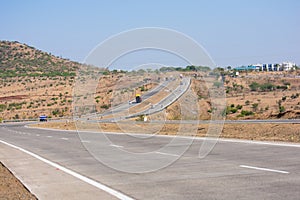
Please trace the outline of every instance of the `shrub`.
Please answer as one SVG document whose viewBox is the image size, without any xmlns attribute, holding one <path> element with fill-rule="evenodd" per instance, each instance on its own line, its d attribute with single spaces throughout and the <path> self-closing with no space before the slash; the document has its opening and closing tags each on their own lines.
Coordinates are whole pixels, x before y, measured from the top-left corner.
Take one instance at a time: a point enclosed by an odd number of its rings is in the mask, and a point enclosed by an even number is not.
<svg viewBox="0 0 300 200">
<path fill-rule="evenodd" d="M 235 107 L 239 110 L 243 108 L 243 106 L 238 104 L 238 105 Z"/>
<path fill-rule="evenodd" d="M 274 85 L 270 83 L 266 83 L 260 84 L 256 82 L 252 82 L 249 86 L 252 92 L 253 91 L 257 91 L 259 89 L 263 91 L 269 91 L 274 89 L 275 87 L 276 89 L 275 85 Z"/>
<path fill-rule="evenodd" d="M 252 106 L 252 107 L 255 111 L 258 107 L 258 103 L 253 103 Z"/>
<path fill-rule="evenodd" d="M 281 89 L 285 90 L 289 87 L 285 85 L 283 86 L 276 86 L 277 89 Z"/>
<path fill-rule="evenodd" d="M 105 104 L 100 106 L 100 107 L 104 109 L 108 109 L 109 107 L 110 106 Z"/>
<path fill-rule="evenodd" d="M 52 111 L 52 115 L 56 116 L 57 115 L 59 114 L 59 110 L 57 109 L 56 109 Z"/>
<path fill-rule="evenodd" d="M 227 106 L 226 110 L 226 114 L 229 114 L 236 113 L 238 109 L 234 107 L 230 106 Z"/>
<path fill-rule="evenodd" d="M 236 113 L 237 111 L 237 109 L 236 108 L 232 108 L 231 111 L 232 113 Z"/>
<path fill-rule="evenodd" d="M 260 89 L 263 91 L 269 91 L 274 89 L 275 87 L 273 84 L 269 83 L 265 83 L 261 85 L 260 84 Z"/>
<path fill-rule="evenodd" d="M 299 93 L 295 94 L 293 94 L 291 95 L 291 99 L 295 99 L 299 97 Z"/>
<path fill-rule="evenodd" d="M 241 117 L 253 115 L 255 114 L 251 111 L 243 110 L 242 110 L 240 115 L 237 117 Z"/>
<path fill-rule="evenodd" d="M 282 99 L 282 101 L 285 101 L 287 97 L 285 96 L 283 96 Z"/>
<path fill-rule="evenodd" d="M 0 112 L 2 112 L 6 109 L 6 105 L 4 104 L 0 104 Z"/>
<path fill-rule="evenodd" d="M 279 106 L 279 112 L 281 113 L 285 111 L 285 107 L 283 106 Z"/>
<path fill-rule="evenodd" d="M 218 88 L 222 86 L 222 83 L 220 82 L 214 82 L 213 85 Z"/>
<path fill-rule="evenodd" d="M 252 92 L 253 91 L 257 91 L 260 85 L 258 85 L 260 84 L 256 82 L 252 82 L 249 86 Z"/>
<path fill-rule="evenodd" d="M 266 106 L 265 109 L 266 111 L 269 110 L 269 106 Z"/>
</svg>

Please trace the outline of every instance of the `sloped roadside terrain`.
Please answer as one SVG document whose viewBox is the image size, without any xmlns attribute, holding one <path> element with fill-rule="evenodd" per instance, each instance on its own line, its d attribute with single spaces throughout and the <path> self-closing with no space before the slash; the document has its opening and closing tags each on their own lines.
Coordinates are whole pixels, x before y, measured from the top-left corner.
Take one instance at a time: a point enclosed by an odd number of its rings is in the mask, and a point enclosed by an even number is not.
<svg viewBox="0 0 300 200">
<path fill-rule="evenodd" d="M 0 162 L 0 199 L 3 200 L 18 200 L 16 199 L 25 200 L 36 200 L 37 198 L 26 189 L 23 185 L 7 168 Z"/>
</svg>

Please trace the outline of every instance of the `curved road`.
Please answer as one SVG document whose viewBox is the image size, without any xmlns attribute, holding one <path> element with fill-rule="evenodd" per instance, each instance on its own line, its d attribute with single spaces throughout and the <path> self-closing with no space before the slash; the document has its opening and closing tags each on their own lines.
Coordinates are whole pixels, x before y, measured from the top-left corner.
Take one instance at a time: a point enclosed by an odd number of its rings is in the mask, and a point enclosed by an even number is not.
<svg viewBox="0 0 300 200">
<path fill-rule="evenodd" d="M 236 140 L 220 140 L 210 153 L 204 158 L 198 158 L 199 149 L 205 140 L 199 138 L 195 139 L 187 137 L 179 138 L 181 142 L 171 148 L 177 149 L 194 139 L 187 151 L 181 156 L 167 152 L 161 152 L 161 147 L 173 140 L 171 136 L 138 137 L 130 135 L 118 134 L 105 134 L 113 143 L 104 147 L 98 138 L 99 134 L 85 132 L 86 135 L 91 135 L 90 140 L 81 141 L 77 132 L 71 131 L 59 131 L 25 128 L 23 123 L 18 124 L 8 124 L 0 125 L 0 159 L 6 165 L 19 177 L 39 199 L 112 199 L 116 198 L 123 199 L 299 199 L 300 193 L 300 144 L 294 144 L 259 142 Z M 133 174 L 120 172 L 103 165 L 92 156 L 86 149 L 87 144 L 91 147 L 95 146 L 101 151 L 105 150 L 107 156 L 113 155 L 115 148 L 124 149 L 128 151 L 137 152 L 144 150 L 152 154 L 159 154 L 162 158 L 169 159 L 174 156 L 179 159 L 170 166 L 151 173 L 137 173 Z M 136 161 L 126 156 L 114 161 L 120 165 L 124 165 Z M 38 162 L 36 158 L 29 158 L 35 155 L 45 160 Z M 17 147 L 30 152 L 21 152 Z M 139 162 L 147 162 L 146 159 Z"/>
<path fill-rule="evenodd" d="M 174 89 L 171 94 L 167 96 L 159 102 L 149 108 L 150 107 L 145 107 L 144 110 L 137 113 L 132 114 L 124 116 L 106 119 L 100 120 L 91 120 L 91 122 L 114 122 L 136 117 L 142 115 L 150 115 L 161 111 L 173 103 L 185 93 L 189 88 L 191 79 L 189 77 L 185 77 L 181 79 L 180 83 L 177 88 Z M 131 104 L 125 103 L 113 109 L 102 114 L 89 115 L 88 118 L 90 119 L 94 119 L 99 117 L 113 114 L 122 112 L 129 109 L 130 108 L 135 106 L 139 104 Z M 166 87 L 169 82 L 167 81 L 165 82 L 164 82 L 154 89 L 142 96 L 143 101 L 153 96 Z M 84 116 L 85 120 L 88 116 Z"/>
</svg>

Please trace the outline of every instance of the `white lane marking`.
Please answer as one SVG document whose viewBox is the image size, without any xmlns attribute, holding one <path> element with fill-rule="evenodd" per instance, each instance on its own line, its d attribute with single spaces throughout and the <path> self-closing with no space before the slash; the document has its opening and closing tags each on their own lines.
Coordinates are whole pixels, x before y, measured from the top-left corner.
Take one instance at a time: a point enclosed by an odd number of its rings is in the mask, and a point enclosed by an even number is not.
<svg viewBox="0 0 300 200">
<path fill-rule="evenodd" d="M 118 145 L 110 144 L 110 146 L 118 148 L 123 148 L 123 146 Z"/>
<path fill-rule="evenodd" d="M 110 194 L 115 197 L 122 200 L 132 200 L 134 199 L 126 195 L 107 186 L 88 178 L 73 171 L 58 164 L 44 158 L 40 156 L 22 148 L 6 142 L 1 140 L 0 141 L 0 142 L 11 147 L 21 151 L 43 162 L 64 172 L 87 183 Z"/>
<path fill-rule="evenodd" d="M 38 137 L 41 135 L 37 134 L 35 135 Z"/>
<path fill-rule="evenodd" d="M 69 138 L 61 138 L 59 139 L 65 140 L 69 140 Z"/>
<path fill-rule="evenodd" d="M 47 136 L 47 138 L 52 138 L 52 136 Z"/>
<path fill-rule="evenodd" d="M 155 153 L 163 155 L 174 156 L 175 157 L 179 157 L 179 155 L 168 153 L 167 153 L 156 151 L 157 152 L 153 152 Z"/>
<path fill-rule="evenodd" d="M 240 167 L 245 168 L 258 170 L 267 171 L 279 173 L 288 174 L 290 173 L 286 171 L 272 169 L 266 168 L 257 167 L 244 165 L 240 165 Z"/>
<path fill-rule="evenodd" d="M 291 143 L 278 142 L 266 141 L 255 141 L 249 140 L 233 139 L 228 139 L 218 138 L 220 139 L 216 139 L 222 142 L 240 143 L 252 144 L 265 145 L 275 146 L 288 147 L 296 147 L 300 148 L 300 144 L 298 143 L 293 143 L 295 144 Z M 215 139 L 207 139 L 210 140 L 217 140 Z M 204 139 L 205 141 L 205 138 Z"/>
<path fill-rule="evenodd" d="M 90 141 L 84 140 L 80 142 L 84 143 L 92 143 Z"/>
</svg>

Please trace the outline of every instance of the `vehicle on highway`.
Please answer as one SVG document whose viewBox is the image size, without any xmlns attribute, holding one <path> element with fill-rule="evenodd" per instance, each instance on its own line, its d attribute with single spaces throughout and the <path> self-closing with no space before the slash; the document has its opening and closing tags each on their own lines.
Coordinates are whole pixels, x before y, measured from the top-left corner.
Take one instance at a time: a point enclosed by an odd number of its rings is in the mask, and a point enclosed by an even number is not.
<svg viewBox="0 0 300 200">
<path fill-rule="evenodd" d="M 136 103 L 141 103 L 142 101 L 142 99 L 140 94 L 136 94 Z"/>
<path fill-rule="evenodd" d="M 47 122 L 47 116 L 46 115 L 42 115 L 39 117 L 39 121 L 42 122 Z"/>
</svg>

